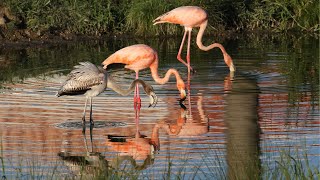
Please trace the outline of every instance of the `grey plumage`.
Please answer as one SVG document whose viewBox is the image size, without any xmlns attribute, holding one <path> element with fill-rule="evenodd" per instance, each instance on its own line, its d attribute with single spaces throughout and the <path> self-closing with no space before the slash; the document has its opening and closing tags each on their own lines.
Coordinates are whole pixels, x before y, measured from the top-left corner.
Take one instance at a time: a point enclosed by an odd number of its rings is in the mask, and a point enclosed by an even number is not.
<svg viewBox="0 0 320 180">
<path fill-rule="evenodd" d="M 59 96 L 68 95 L 74 95 L 83 94 L 87 93 L 87 91 L 94 89 L 97 91 L 92 94 L 92 96 L 96 96 L 103 92 L 106 86 L 107 82 L 107 74 L 105 70 L 101 67 L 98 67 L 93 64 L 89 62 L 80 62 L 79 65 L 74 66 L 74 70 L 71 71 L 68 76 L 67 79 L 61 87 L 57 94 L 56 94 L 59 98 Z M 89 97 L 91 93 L 90 94 L 88 93 Z"/>
<path fill-rule="evenodd" d="M 101 67 L 97 67 L 97 66 L 89 62 L 80 62 L 79 65 L 74 66 L 74 70 L 71 71 L 68 75 L 67 79 L 63 84 L 60 89 L 57 93 L 56 96 L 61 97 L 59 96 L 68 95 L 74 95 L 83 94 L 86 96 L 85 107 L 84 106 L 82 121 L 83 119 L 83 124 L 85 124 L 85 120 L 86 108 L 88 99 L 90 99 L 90 124 L 93 125 L 92 114 L 92 97 L 96 96 L 103 92 L 106 87 L 107 83 L 107 74 L 105 70 Z"/>
<path fill-rule="evenodd" d="M 137 84 L 142 84 L 143 88 L 146 93 L 150 98 L 150 103 L 149 107 L 153 105 L 155 106 L 157 102 L 157 97 L 153 91 L 153 87 L 143 81 L 138 79 L 132 82 L 130 86 L 127 90 L 123 90 L 120 86 L 113 82 L 112 78 L 108 78 L 106 70 L 99 66 L 97 66 L 89 62 L 80 62 L 79 65 L 74 66 L 74 69 L 68 74 L 67 79 L 55 95 L 59 97 L 65 95 L 75 95 L 84 94 L 86 97 L 85 105 L 84 107 L 82 120 L 85 125 L 85 120 L 86 108 L 88 99 L 90 99 L 90 123 L 93 124 L 92 115 L 92 98 L 98 95 L 104 91 L 107 85 L 116 92 L 124 96 L 132 92 Z"/>
</svg>

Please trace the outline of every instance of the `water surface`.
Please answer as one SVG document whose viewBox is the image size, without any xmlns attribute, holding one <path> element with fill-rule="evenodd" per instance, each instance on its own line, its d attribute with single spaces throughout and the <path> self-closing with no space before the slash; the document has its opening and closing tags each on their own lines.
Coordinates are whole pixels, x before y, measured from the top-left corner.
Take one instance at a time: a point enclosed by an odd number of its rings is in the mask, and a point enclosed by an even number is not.
<svg viewBox="0 0 320 180">
<path fill-rule="evenodd" d="M 65 43 L 53 46 L 41 45 L 34 47 L 0 48 L 0 129 L 2 166 L 1 175 L 10 179 L 21 178 L 28 179 L 32 177 L 45 178 L 53 174 L 58 176 L 75 177 L 80 173 L 88 173 L 75 164 L 75 159 L 86 158 L 105 163 L 105 167 L 124 167 L 136 172 L 140 172 L 140 178 L 161 179 L 166 178 L 170 170 L 172 178 L 182 172 L 183 177 L 212 178 L 232 177 L 241 171 L 243 177 L 248 175 L 265 177 L 269 174 L 261 169 L 274 172 L 284 153 L 300 159 L 303 163 L 319 169 L 319 50 L 318 40 L 310 37 L 294 38 L 254 38 L 248 39 L 240 36 L 234 40 L 221 41 L 233 59 L 237 70 L 234 77 L 230 77 L 219 50 L 200 51 L 193 42 L 191 54 L 191 64 L 198 71 L 187 80 L 187 68 L 176 59 L 180 39 L 117 40 Z M 141 111 L 136 113 L 133 107 L 133 95 L 123 97 L 108 89 L 93 100 L 93 115 L 96 126 L 92 129 L 93 147 L 90 142 L 90 131 L 87 127 L 85 139 L 82 133 L 81 118 L 85 100 L 83 96 L 63 97 L 57 98 L 55 94 L 62 82 L 66 79 L 66 75 L 78 62 L 89 61 L 98 65 L 111 54 L 120 48 L 137 43 L 148 44 L 159 52 L 159 72 L 163 75 L 169 67 L 178 69 L 186 83 L 190 83 L 190 95 L 184 103 L 185 109 L 178 104 L 179 95 L 173 78 L 166 85 L 158 85 L 152 80 L 149 70 L 141 71 L 140 77 L 153 86 L 159 98 L 158 105 L 154 108 L 148 108 L 149 98 L 143 94 Z M 125 87 L 134 79 L 134 73 L 117 65 L 107 72 Z M 256 168 L 255 175 L 245 171 L 244 167 Z M 134 123 L 138 113 L 140 123 L 138 127 Z M 153 145 L 159 143 L 160 150 L 155 152 Z M 94 152 L 89 157 L 86 150 Z M 140 134 L 135 133 L 138 128 Z"/>
</svg>

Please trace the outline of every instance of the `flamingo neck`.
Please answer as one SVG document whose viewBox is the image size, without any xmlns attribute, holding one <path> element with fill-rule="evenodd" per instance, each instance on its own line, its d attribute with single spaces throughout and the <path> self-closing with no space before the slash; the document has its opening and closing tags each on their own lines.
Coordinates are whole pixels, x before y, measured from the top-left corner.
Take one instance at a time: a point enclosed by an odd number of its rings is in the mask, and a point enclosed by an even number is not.
<svg viewBox="0 0 320 180">
<path fill-rule="evenodd" d="M 141 84 L 143 86 L 144 90 L 146 89 L 146 85 L 143 81 L 138 79 L 133 81 L 130 85 L 131 86 L 127 89 L 123 89 L 121 86 L 114 82 L 114 80 L 110 77 L 108 77 L 107 86 L 109 88 L 121 95 L 123 96 L 127 96 L 128 95 L 135 90 L 136 85 Z M 149 96 L 148 92 L 145 91 Z"/>
<path fill-rule="evenodd" d="M 156 57 L 156 60 L 151 64 L 150 68 L 152 76 L 155 81 L 160 84 L 164 84 L 168 82 L 171 75 L 173 74 L 176 78 L 177 87 L 180 83 L 183 83 L 183 81 L 179 74 L 177 70 L 172 68 L 168 70 L 163 78 L 159 77 L 158 70 L 158 57 Z"/>
<path fill-rule="evenodd" d="M 208 46 L 204 46 L 202 42 L 202 38 L 207 25 L 207 21 L 208 22 L 206 19 L 200 26 L 199 33 L 198 31 L 196 42 L 198 46 L 201 50 L 207 51 L 217 47 L 218 48 L 222 51 L 224 58 L 225 63 L 228 65 L 230 71 L 233 72 L 235 71 L 235 67 L 234 67 L 232 59 L 226 51 L 224 47 L 220 44 L 218 43 L 214 43 Z"/>
<path fill-rule="evenodd" d="M 208 46 L 203 45 L 202 40 L 204 32 L 207 26 L 208 20 L 205 20 L 200 26 L 199 32 L 198 32 L 196 40 L 196 43 L 201 50 L 207 51 L 217 47 L 221 50 L 223 54 L 227 53 L 225 49 L 222 45 L 218 43 L 214 43 Z"/>
</svg>

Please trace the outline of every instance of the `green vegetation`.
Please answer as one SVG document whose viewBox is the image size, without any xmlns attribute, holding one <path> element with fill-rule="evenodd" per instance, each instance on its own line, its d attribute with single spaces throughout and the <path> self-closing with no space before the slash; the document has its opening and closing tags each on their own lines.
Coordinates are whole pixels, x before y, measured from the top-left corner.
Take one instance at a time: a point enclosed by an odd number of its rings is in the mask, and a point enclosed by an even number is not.
<svg viewBox="0 0 320 180">
<path fill-rule="evenodd" d="M 294 32 L 305 32 L 319 34 L 320 27 L 319 22 L 320 17 L 319 8 L 319 2 L 312 0 L 266 0 L 260 1 L 254 0 L 250 1 L 236 0 L 201 0 L 197 1 L 189 0 L 172 0 L 168 1 L 152 0 L 92 0 L 88 1 L 82 0 L 4 0 L 2 6 L 7 7 L 11 10 L 11 13 L 18 17 L 21 21 L 12 21 L 8 23 L 12 27 L 16 27 L 22 29 L 29 29 L 39 34 L 48 33 L 57 34 L 66 33 L 92 35 L 115 34 L 131 33 L 138 35 L 174 35 L 182 33 L 181 27 L 174 25 L 168 25 L 152 26 L 152 20 L 164 13 L 174 8 L 185 5 L 194 5 L 202 7 L 207 10 L 209 17 L 210 31 L 219 32 L 226 30 L 238 31 L 257 30 L 280 32 L 296 31 Z"/>
<path fill-rule="evenodd" d="M 160 171 L 145 169 L 145 171 L 135 169 L 129 161 L 123 162 L 120 167 L 110 167 L 104 158 L 100 158 L 99 162 L 93 163 L 81 156 L 76 156 L 75 160 L 81 160 L 78 162 L 47 162 L 35 159 L 22 159 L 16 164 L 10 164 L 6 158 L 7 162 L 5 165 L 2 160 L 2 171 L 3 179 L 9 178 L 26 179 L 142 179 L 152 179 L 155 177 L 160 177 L 163 179 L 192 179 L 196 178 L 209 179 L 291 179 L 318 179 L 320 176 L 319 166 L 317 167 L 313 165 L 309 162 L 307 154 L 296 151 L 291 153 L 290 150 L 280 151 L 279 155 L 274 153 L 274 157 L 267 157 L 266 163 L 262 164 L 261 169 L 250 169 L 258 166 L 255 165 L 246 167 L 245 171 L 253 173 L 245 178 L 242 172 L 228 172 L 233 168 L 231 163 L 226 166 L 226 162 L 221 153 L 219 156 L 216 149 L 212 152 L 208 152 L 208 154 L 204 154 L 203 161 L 195 164 L 192 160 L 186 157 L 172 161 L 168 159 L 164 168 Z M 5 173 L 4 169 L 10 170 L 10 177 Z M 241 163 L 249 165 L 247 162 L 238 162 L 234 165 Z M 253 164 L 261 162 L 257 158 L 258 162 L 249 162 Z M 234 169 L 239 169 L 239 167 L 234 167 Z"/>
</svg>

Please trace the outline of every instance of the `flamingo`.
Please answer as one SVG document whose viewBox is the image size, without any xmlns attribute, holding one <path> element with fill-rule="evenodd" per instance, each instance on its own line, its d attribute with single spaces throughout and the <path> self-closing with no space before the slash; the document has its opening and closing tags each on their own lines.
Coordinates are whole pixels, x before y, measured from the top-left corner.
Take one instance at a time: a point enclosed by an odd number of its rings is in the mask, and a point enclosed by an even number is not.
<svg viewBox="0 0 320 180">
<path fill-rule="evenodd" d="M 218 43 L 214 43 L 208 46 L 204 46 L 202 43 L 202 38 L 208 22 L 208 16 L 205 10 L 199 7 L 195 6 L 183 6 L 174 9 L 160 16 L 153 20 L 154 25 L 162 23 L 167 23 L 178 24 L 184 26 L 185 30 L 177 57 L 178 60 L 188 67 L 188 72 L 194 71 L 190 64 L 190 48 L 191 34 L 192 28 L 196 27 L 200 27 L 198 34 L 197 33 L 196 43 L 201 50 L 206 51 L 218 47 L 222 51 L 224 58 L 225 62 L 229 68 L 230 72 L 235 72 L 235 67 L 231 58 L 222 45 Z M 181 58 L 181 54 L 187 33 L 188 33 L 187 57 L 187 63 Z"/>
<path fill-rule="evenodd" d="M 157 97 L 153 91 L 153 87 L 140 80 L 136 80 L 131 83 L 130 87 L 126 90 L 121 89 L 117 84 L 113 82 L 112 78 L 109 77 L 106 72 L 102 67 L 98 67 L 90 62 L 80 62 L 79 65 L 74 66 L 74 68 L 68 75 L 68 77 L 56 94 L 59 97 L 65 95 L 77 95 L 84 94 L 86 97 L 85 105 L 84 107 L 82 121 L 85 126 L 85 118 L 86 110 L 88 99 L 90 100 L 90 125 L 93 125 L 92 112 L 92 98 L 100 94 L 104 91 L 107 86 L 123 96 L 127 95 L 132 92 L 137 85 L 140 84 L 143 86 L 145 92 L 150 98 L 150 103 L 149 107 L 153 105 L 155 106 L 157 102 Z"/>
<path fill-rule="evenodd" d="M 125 68 L 135 71 L 137 80 L 139 77 L 139 71 L 145 69 L 149 67 L 151 71 L 151 74 L 156 83 L 163 84 L 168 82 L 171 75 L 173 74 L 176 78 L 176 84 L 177 88 L 180 92 L 180 102 L 185 100 L 186 98 L 185 84 L 177 70 L 172 68 L 168 70 L 163 78 L 160 78 L 158 74 L 158 56 L 156 51 L 150 47 L 144 44 L 135 44 L 137 45 L 132 45 L 121 49 L 117 51 L 102 62 L 105 70 L 109 64 L 118 63 L 126 64 Z M 140 101 L 139 90 L 136 86 L 135 97 L 135 102 L 139 103 Z"/>
</svg>

